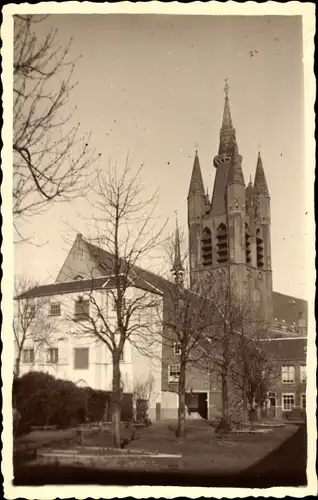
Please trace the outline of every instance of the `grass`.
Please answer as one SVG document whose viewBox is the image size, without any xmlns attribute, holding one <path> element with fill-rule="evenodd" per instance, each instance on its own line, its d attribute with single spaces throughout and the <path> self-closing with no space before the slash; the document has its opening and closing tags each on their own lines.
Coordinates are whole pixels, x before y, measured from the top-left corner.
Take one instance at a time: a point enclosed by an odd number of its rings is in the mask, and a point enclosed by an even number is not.
<svg viewBox="0 0 318 500">
<path fill-rule="evenodd" d="M 170 421 L 154 422 L 150 427 L 137 430 L 135 440 L 129 442 L 126 447 L 127 451 L 140 450 L 153 453 L 181 454 L 183 458 L 160 458 L 156 459 L 127 456 L 124 452 L 122 457 L 111 458 L 98 466 L 107 467 L 134 468 L 140 470 L 154 470 L 160 468 L 175 468 L 181 470 L 213 471 L 219 473 L 224 471 L 239 472 L 259 461 L 275 449 L 297 430 L 297 426 L 290 424 L 280 427 L 275 427 L 268 433 L 251 434 L 233 433 L 226 435 L 216 434 L 214 429 L 207 421 L 187 421 L 187 436 L 182 440 L 178 440 L 175 436 L 176 421 Z M 27 436 L 21 441 L 25 443 L 27 441 L 34 446 L 67 449 L 78 447 L 80 443 L 80 438 L 74 430 L 64 431 L 36 431 Z M 110 430 L 104 430 L 103 435 L 98 431 L 87 432 L 84 439 L 85 453 L 90 446 L 110 447 L 111 443 Z M 129 437 L 130 431 L 123 428 L 123 437 Z M 108 454 L 112 452 L 104 450 Z"/>
</svg>

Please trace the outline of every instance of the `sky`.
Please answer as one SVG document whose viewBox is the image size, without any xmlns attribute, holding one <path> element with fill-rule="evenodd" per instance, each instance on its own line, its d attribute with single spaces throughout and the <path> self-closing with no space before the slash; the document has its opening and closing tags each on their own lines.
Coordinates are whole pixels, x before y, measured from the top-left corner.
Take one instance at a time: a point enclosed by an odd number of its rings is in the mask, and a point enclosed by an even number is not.
<svg viewBox="0 0 318 500">
<path fill-rule="evenodd" d="M 180 225 L 187 230 L 187 197 L 195 150 L 198 149 L 205 187 L 212 193 L 215 171 L 212 160 L 217 153 L 224 102 L 224 79 L 228 78 L 231 112 L 243 165 L 245 181 L 254 178 L 258 149 L 260 149 L 271 197 L 273 290 L 299 297 L 306 297 L 305 255 L 304 241 L 306 228 L 304 142 L 304 115 L 301 17 L 287 16 L 210 16 L 106 15 L 51 15 L 40 27 L 39 36 L 44 36 L 48 28 L 58 28 L 59 42 L 64 46 L 72 36 L 71 58 L 81 56 L 76 63 L 74 78 L 79 83 L 70 96 L 69 108 L 77 107 L 73 122 L 80 122 L 82 134 L 91 133 L 91 145 L 101 156 L 97 163 L 100 168 L 107 168 L 109 160 L 123 162 L 128 152 L 136 168 L 143 162 L 145 181 L 160 192 L 159 211 L 163 219 L 169 218 L 167 230 L 174 230 L 176 210 Z M 28 275 L 38 281 L 54 281 L 77 232 L 86 233 L 86 226 L 77 213 L 87 215 L 88 208 L 82 199 L 73 204 L 55 205 L 46 213 L 29 221 L 25 229 L 34 235 L 36 245 L 24 244 L 15 245 L 15 273 Z"/>
</svg>

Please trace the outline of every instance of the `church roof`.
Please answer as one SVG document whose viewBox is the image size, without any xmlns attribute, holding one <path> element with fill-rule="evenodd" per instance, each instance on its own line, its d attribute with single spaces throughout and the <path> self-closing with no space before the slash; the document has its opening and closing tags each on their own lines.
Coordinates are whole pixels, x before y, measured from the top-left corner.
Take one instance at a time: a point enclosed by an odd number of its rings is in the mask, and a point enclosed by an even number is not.
<svg viewBox="0 0 318 500">
<path fill-rule="evenodd" d="M 299 319 L 299 314 L 302 313 L 307 321 L 308 309 L 308 305 L 306 300 L 287 295 L 277 292 L 273 292 L 273 316 L 279 321 L 285 320 L 287 324 L 297 323 Z"/>
<path fill-rule="evenodd" d="M 268 339 L 260 341 L 262 343 L 264 350 L 265 350 L 278 360 L 284 361 L 301 360 L 306 358 L 307 338 L 303 337 L 288 337 L 290 338 Z"/>
</svg>

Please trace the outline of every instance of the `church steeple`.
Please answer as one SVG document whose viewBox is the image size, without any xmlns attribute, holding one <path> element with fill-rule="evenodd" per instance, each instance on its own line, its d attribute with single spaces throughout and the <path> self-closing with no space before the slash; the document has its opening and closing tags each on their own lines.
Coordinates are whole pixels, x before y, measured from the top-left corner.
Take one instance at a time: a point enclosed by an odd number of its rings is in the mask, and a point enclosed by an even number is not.
<svg viewBox="0 0 318 500">
<path fill-rule="evenodd" d="M 217 168 L 221 163 L 228 162 L 233 152 L 233 148 L 235 141 L 235 135 L 236 133 L 233 125 L 230 108 L 229 97 L 228 95 L 229 91 L 229 86 L 226 78 L 226 83 L 224 88 L 225 96 L 222 124 L 220 132 L 220 138 L 218 155 L 214 159 L 214 166 Z"/>
<path fill-rule="evenodd" d="M 228 93 L 229 91 L 229 86 L 226 78 L 226 83 L 224 89 L 225 95 L 225 99 L 223 117 L 221 132 L 226 130 L 233 129 L 233 127 L 230 109 Z"/>
<path fill-rule="evenodd" d="M 263 166 L 263 164 L 260 152 L 258 152 L 258 156 L 254 183 L 254 194 L 257 195 L 261 194 L 269 197 L 269 193 L 267 183 Z"/>
<path fill-rule="evenodd" d="M 190 182 L 189 191 L 189 196 L 192 194 L 201 194 L 205 195 L 204 185 L 203 182 L 201 169 L 199 159 L 198 152 L 196 149 L 195 155 L 192 173 Z"/>
<path fill-rule="evenodd" d="M 178 220 L 176 215 L 176 229 L 175 233 L 174 252 L 174 259 L 173 263 L 172 272 L 175 278 L 175 281 L 180 284 L 183 282 L 184 268 L 182 264 L 180 246 L 180 237 L 178 225 Z"/>
</svg>

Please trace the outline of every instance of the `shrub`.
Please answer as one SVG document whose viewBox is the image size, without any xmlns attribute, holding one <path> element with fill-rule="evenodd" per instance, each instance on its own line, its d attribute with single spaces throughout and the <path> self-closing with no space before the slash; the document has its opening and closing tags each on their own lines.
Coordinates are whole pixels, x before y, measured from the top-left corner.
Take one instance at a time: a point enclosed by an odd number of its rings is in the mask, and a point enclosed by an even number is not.
<svg viewBox="0 0 318 500">
<path fill-rule="evenodd" d="M 86 421 L 94 422 L 103 420 L 106 402 L 110 408 L 111 393 L 106 391 L 94 390 L 90 387 L 84 388 L 79 388 L 73 382 L 54 378 L 53 376 L 42 372 L 30 372 L 20 378 L 15 380 L 13 385 L 12 394 L 15 405 L 21 416 L 17 431 L 17 435 L 26 433 L 30 431 L 31 427 L 35 426 L 39 427 L 49 425 L 64 428 L 75 426 Z M 132 415 L 132 394 L 123 394 L 122 403 L 122 420 L 127 421 L 131 419 Z"/>
</svg>

